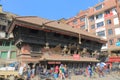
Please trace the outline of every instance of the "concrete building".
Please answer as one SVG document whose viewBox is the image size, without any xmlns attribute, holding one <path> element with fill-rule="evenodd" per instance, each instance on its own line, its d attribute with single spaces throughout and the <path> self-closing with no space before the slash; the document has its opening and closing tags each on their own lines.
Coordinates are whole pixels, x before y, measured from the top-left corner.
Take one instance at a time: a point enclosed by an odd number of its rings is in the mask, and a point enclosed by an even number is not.
<svg viewBox="0 0 120 80">
<path fill-rule="evenodd" d="M 16 57 L 17 48 L 13 45 L 14 40 L 13 42 L 13 37 L 11 34 L 9 38 L 7 38 L 7 33 L 6 32 L 12 20 L 16 15 L 8 12 L 3 11 L 2 6 L 1 4 L 0 6 L 0 59 L 4 59 L 2 60 L 6 59 L 4 60 L 9 59 L 15 59 Z"/>
<path fill-rule="evenodd" d="M 78 28 L 91 33 L 95 35 L 99 36 L 105 39 L 107 39 L 107 43 L 102 46 L 102 51 L 109 51 L 113 53 L 115 53 L 115 55 L 120 55 L 119 52 L 120 54 L 120 19 L 119 21 L 120 17 L 120 0 L 105 0 L 101 2 L 92 7 L 88 8 L 87 10 L 81 11 L 74 17 L 71 18 L 66 21 L 66 23 L 72 26 L 74 27 L 72 28 Z"/>
</svg>

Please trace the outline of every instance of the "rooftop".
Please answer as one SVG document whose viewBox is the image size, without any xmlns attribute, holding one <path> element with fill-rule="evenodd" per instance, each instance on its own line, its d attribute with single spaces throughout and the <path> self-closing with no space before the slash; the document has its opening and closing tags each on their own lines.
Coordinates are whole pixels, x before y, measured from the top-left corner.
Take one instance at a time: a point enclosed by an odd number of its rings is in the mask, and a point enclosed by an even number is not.
<svg viewBox="0 0 120 80">
<path fill-rule="evenodd" d="M 46 19 L 35 16 L 23 16 L 21 17 L 16 17 L 13 21 L 8 31 L 8 33 L 11 33 L 15 26 L 14 24 L 19 24 L 20 23 L 24 25 L 26 24 L 30 24 L 28 25 L 32 24 L 32 28 L 33 26 L 37 26 L 37 28 L 41 28 L 41 26 L 44 26 L 44 29 L 51 29 L 58 30 L 58 32 L 61 31 L 63 32 L 61 33 L 68 32 L 71 34 L 77 35 L 78 38 L 79 36 L 80 35 L 85 38 L 91 40 L 98 41 L 96 42 L 106 43 L 106 40 L 103 39 L 95 35 L 88 33 L 88 32 L 73 28 L 72 27 L 72 26 L 66 24 L 58 21 L 53 21 Z"/>
</svg>

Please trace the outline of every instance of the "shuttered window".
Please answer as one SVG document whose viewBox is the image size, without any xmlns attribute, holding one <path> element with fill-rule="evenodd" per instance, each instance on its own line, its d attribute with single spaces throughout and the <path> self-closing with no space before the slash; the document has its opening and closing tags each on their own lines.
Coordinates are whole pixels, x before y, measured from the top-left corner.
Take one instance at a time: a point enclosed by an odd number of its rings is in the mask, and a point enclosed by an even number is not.
<svg viewBox="0 0 120 80">
<path fill-rule="evenodd" d="M 0 55 L 1 59 L 7 59 L 8 52 L 1 52 L 1 57 Z"/>
<path fill-rule="evenodd" d="M 13 50 L 10 54 L 10 59 L 15 59 L 16 57 L 16 52 L 14 51 Z"/>
</svg>

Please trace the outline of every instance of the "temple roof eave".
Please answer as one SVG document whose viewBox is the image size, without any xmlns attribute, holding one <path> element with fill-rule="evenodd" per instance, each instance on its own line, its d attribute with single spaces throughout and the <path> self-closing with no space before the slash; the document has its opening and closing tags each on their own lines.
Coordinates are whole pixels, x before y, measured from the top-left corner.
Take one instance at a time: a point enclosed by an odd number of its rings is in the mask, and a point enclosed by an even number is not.
<svg viewBox="0 0 120 80">
<path fill-rule="evenodd" d="M 57 21 L 50 21 L 46 23 L 47 22 L 38 24 L 36 23 L 32 23 L 28 20 L 29 21 L 25 21 L 20 19 L 15 18 L 10 26 L 8 30 L 8 33 L 11 33 L 15 26 L 16 25 L 22 25 L 24 27 L 35 29 L 39 30 L 43 29 L 41 30 L 46 29 L 48 29 L 56 31 L 62 33 L 69 34 L 67 35 L 71 34 L 73 36 L 79 37 L 79 34 L 82 35 L 83 38 L 90 40 L 96 41 L 101 43 L 105 43 L 108 41 L 103 39 L 102 39 L 97 36 L 93 35 L 90 34 L 83 31 L 77 29 L 71 28 L 66 24 L 61 23 Z M 67 27 L 62 27 L 65 26 Z"/>
</svg>

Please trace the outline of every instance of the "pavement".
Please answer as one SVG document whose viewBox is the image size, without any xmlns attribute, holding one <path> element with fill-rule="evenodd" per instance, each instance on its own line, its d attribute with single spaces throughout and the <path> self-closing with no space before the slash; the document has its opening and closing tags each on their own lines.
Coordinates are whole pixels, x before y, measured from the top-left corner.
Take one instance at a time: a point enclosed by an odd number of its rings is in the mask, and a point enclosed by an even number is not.
<svg viewBox="0 0 120 80">
<path fill-rule="evenodd" d="M 89 76 L 85 77 L 83 75 L 79 75 L 77 76 L 73 75 L 72 74 L 71 79 L 66 78 L 66 79 L 63 80 L 120 80 L 120 74 L 114 73 L 110 73 L 112 74 L 106 75 L 103 77 L 99 77 L 98 75 L 91 78 L 87 77 Z M 62 80 L 60 78 L 54 79 L 38 79 L 38 76 L 33 79 L 30 80 Z"/>
</svg>

